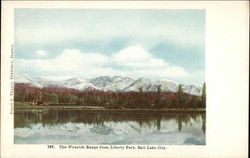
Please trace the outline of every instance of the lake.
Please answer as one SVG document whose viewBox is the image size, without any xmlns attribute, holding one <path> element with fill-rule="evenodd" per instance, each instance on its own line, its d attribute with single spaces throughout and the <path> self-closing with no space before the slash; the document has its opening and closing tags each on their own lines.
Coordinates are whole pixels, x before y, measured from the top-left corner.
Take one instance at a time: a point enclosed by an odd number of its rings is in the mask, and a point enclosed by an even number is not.
<svg viewBox="0 0 250 158">
<path fill-rule="evenodd" d="M 113 144 L 126 145 L 130 144 L 139 145 L 148 145 L 152 144 L 157 145 L 205 145 L 206 117 L 205 112 L 166 112 L 156 111 L 152 112 L 138 111 L 115 111 L 75 110 L 64 110 L 48 109 L 50 110 L 19 111 L 15 111 L 14 118 L 14 143 L 17 144 L 97 144 Z"/>
</svg>

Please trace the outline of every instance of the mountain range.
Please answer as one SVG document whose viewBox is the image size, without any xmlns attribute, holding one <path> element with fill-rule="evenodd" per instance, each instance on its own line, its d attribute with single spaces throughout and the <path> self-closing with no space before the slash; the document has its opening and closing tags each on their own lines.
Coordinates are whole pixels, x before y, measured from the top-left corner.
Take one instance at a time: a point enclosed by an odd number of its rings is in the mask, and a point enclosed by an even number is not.
<svg viewBox="0 0 250 158">
<path fill-rule="evenodd" d="M 157 91 L 158 86 L 161 85 L 161 87 L 162 91 L 171 92 L 177 92 L 178 90 L 179 84 L 173 81 L 168 80 L 164 79 L 165 80 L 151 81 L 150 79 L 144 78 L 134 79 L 127 77 L 116 76 L 112 77 L 106 76 L 102 76 L 90 79 L 82 78 L 73 78 L 61 81 L 52 81 L 47 79 L 32 77 L 28 75 L 16 75 L 15 78 L 15 83 L 23 83 L 28 84 L 32 86 L 40 88 L 52 86 L 62 87 L 66 88 L 70 88 L 80 90 L 96 90 L 111 91 L 120 92 L 135 91 L 139 91 L 139 88 L 142 88 L 143 91 Z M 200 96 L 202 92 L 202 88 L 200 86 L 190 85 L 182 85 L 183 91 L 190 94 Z"/>
</svg>

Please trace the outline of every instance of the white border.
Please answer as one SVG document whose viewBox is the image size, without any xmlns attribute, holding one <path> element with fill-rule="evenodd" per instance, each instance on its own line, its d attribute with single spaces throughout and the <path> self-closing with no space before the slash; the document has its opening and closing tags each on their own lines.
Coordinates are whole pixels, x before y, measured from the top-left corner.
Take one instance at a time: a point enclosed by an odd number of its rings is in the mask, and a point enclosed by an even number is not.
<svg viewBox="0 0 250 158">
<path fill-rule="evenodd" d="M 154 2 L 150 1 L 127 1 L 129 2 L 122 1 L 116 2 L 112 1 L 72 2 L 66 1 L 62 2 L 52 1 L 53 2 L 46 1 L 42 2 L 28 1 L 17 2 L 11 1 L 2 1 L 2 15 L 1 46 L 1 108 L 1 157 L 6 158 L 26 158 L 30 157 L 34 158 L 57 157 L 72 157 L 76 158 L 81 157 L 246 157 L 248 147 L 248 87 L 249 57 L 248 53 L 249 39 L 249 1 L 232 1 L 228 2 L 224 1 L 208 1 L 200 2 L 194 1 L 190 2 L 184 1 L 158 1 Z M 144 9 L 148 8 L 153 9 L 206 9 L 206 72 L 207 94 L 207 114 L 206 137 L 206 146 L 167 146 L 167 150 L 95 150 L 57 150 L 47 149 L 47 145 L 13 145 L 13 138 L 14 134 L 13 127 L 13 115 L 11 114 L 9 105 L 10 101 L 10 60 L 9 55 L 14 39 L 13 32 L 14 12 L 14 8 L 117 8 L 129 9 L 128 8 Z"/>
</svg>

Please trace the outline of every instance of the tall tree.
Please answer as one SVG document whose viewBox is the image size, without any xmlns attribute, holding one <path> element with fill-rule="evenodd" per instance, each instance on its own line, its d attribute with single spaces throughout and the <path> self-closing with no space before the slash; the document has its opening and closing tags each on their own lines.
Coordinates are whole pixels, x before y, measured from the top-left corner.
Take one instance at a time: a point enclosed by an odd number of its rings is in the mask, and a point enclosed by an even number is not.
<svg viewBox="0 0 250 158">
<path fill-rule="evenodd" d="M 139 97 L 138 106 L 140 107 L 144 107 L 144 99 L 143 90 L 141 86 L 139 89 Z"/>
<path fill-rule="evenodd" d="M 181 83 L 178 88 L 177 95 L 177 99 L 176 97 L 177 101 L 176 103 L 178 107 L 182 107 L 183 105 L 183 89 Z"/>
<path fill-rule="evenodd" d="M 181 83 L 178 87 L 178 94 L 182 94 L 183 93 L 183 89 Z"/>
<path fill-rule="evenodd" d="M 206 85 L 204 82 L 202 89 L 202 106 L 205 107 L 206 107 Z"/>
<path fill-rule="evenodd" d="M 159 108 L 161 104 L 162 92 L 161 85 L 158 85 L 157 88 L 157 105 Z"/>
</svg>

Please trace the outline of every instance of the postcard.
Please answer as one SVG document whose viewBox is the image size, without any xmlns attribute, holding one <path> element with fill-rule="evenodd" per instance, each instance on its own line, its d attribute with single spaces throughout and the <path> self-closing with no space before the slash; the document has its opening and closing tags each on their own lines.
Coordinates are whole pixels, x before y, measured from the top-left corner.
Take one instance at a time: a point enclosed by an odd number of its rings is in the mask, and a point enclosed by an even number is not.
<svg viewBox="0 0 250 158">
<path fill-rule="evenodd" d="M 249 26 L 247 16 L 249 10 L 247 2 L 141 2 L 92 2 L 88 1 L 82 2 L 3 2 L 2 36 L 3 42 L 1 68 L 2 79 L 1 86 L 1 157 L 135 157 L 241 157 L 247 156 L 248 96 L 247 84 L 248 76 L 248 38 L 247 34 Z"/>
</svg>

